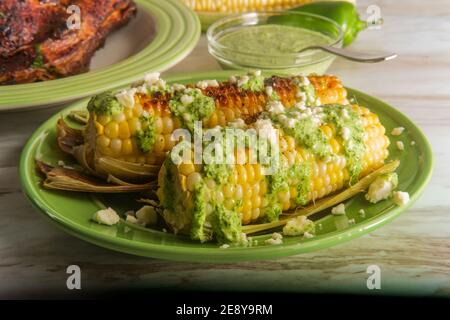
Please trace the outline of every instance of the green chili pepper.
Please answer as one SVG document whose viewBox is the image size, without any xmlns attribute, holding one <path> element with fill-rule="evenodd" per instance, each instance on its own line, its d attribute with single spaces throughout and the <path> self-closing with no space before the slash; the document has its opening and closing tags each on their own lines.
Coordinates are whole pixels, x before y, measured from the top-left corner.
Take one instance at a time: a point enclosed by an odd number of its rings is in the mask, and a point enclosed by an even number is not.
<svg viewBox="0 0 450 320">
<path fill-rule="evenodd" d="M 320 1 L 306 4 L 289 10 L 291 11 L 311 13 L 326 17 L 333 20 L 341 26 L 344 33 L 343 42 L 343 46 L 349 45 L 356 37 L 359 32 L 367 28 L 367 22 L 361 20 L 354 4 L 346 1 Z"/>
</svg>

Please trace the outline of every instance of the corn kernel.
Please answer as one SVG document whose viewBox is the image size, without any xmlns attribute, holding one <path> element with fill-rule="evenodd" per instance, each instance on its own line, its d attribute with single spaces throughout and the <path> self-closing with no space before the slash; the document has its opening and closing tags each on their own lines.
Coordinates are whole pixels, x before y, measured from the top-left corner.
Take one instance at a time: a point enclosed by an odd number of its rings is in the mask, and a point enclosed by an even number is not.
<svg viewBox="0 0 450 320">
<path fill-rule="evenodd" d="M 127 138 L 129 139 L 124 139 L 122 142 L 122 152 L 124 155 L 128 155 L 132 153 L 133 151 L 133 149 L 131 139 Z"/>
<path fill-rule="evenodd" d="M 105 132 L 104 130 L 105 135 L 111 139 L 114 139 L 118 137 L 119 133 L 119 124 L 113 121 L 111 122 L 109 122 L 105 127 Z"/>
<path fill-rule="evenodd" d="M 126 139 L 130 137 L 131 136 L 130 133 L 129 126 L 127 121 L 124 121 L 119 124 L 119 137 L 122 139 Z"/>
</svg>

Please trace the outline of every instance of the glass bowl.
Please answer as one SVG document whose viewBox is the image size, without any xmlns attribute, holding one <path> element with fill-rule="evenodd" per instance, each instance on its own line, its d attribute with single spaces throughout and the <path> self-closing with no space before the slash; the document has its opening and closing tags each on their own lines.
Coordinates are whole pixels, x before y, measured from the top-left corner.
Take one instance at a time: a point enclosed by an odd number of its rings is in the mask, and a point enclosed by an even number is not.
<svg viewBox="0 0 450 320">
<path fill-rule="evenodd" d="M 322 35 L 320 43 L 309 43 L 309 45 L 320 44 L 327 44 L 334 47 L 342 47 L 343 29 L 333 20 L 314 14 L 287 11 L 283 12 L 264 12 L 240 14 L 224 18 L 211 25 L 207 32 L 208 50 L 217 60 L 224 69 L 257 69 L 272 72 L 290 74 L 308 74 L 313 73 L 324 74 L 335 58 L 335 56 L 320 50 L 309 50 L 299 53 L 298 52 L 306 43 L 301 41 L 306 37 L 293 39 L 287 43 L 279 42 L 287 40 L 275 37 L 269 40 L 271 47 L 277 46 L 283 49 L 276 52 L 269 50 L 252 50 L 251 46 L 247 43 L 236 45 L 223 44 L 224 39 L 235 32 L 245 33 L 247 28 L 251 33 L 255 27 L 273 25 L 277 29 L 281 25 L 286 27 L 287 33 L 295 28 L 301 28 L 306 32 L 313 32 Z M 271 29 L 267 26 L 266 31 Z"/>
</svg>

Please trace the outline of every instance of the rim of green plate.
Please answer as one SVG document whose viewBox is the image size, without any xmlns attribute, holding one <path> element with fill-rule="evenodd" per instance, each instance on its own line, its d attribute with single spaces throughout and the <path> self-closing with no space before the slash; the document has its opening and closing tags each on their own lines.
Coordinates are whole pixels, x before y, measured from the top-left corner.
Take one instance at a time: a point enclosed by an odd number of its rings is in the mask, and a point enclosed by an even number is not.
<svg viewBox="0 0 450 320">
<path fill-rule="evenodd" d="M 91 243 L 117 251 L 136 255 L 177 261 L 227 263 L 244 261 L 269 259 L 314 251 L 342 243 L 367 233 L 387 223 L 409 208 L 420 196 L 431 178 L 434 165 L 434 160 L 431 146 L 421 129 L 417 126 L 404 114 L 382 101 L 355 89 L 348 88 L 349 92 L 368 100 L 379 108 L 381 108 L 403 125 L 412 133 L 417 143 L 422 146 L 425 159 L 424 169 L 415 181 L 416 189 L 411 195 L 410 201 L 406 205 L 399 207 L 395 207 L 383 214 L 364 221 L 346 229 L 332 232 L 296 243 L 284 244 L 276 246 L 250 247 L 232 247 L 225 249 L 201 247 L 200 242 L 198 248 L 184 247 L 174 245 L 140 242 L 122 238 L 108 236 L 79 225 L 61 215 L 45 205 L 32 181 L 32 177 L 37 173 L 30 169 L 30 161 L 34 161 L 34 151 L 40 135 L 46 130 L 55 124 L 57 120 L 70 106 L 61 110 L 41 125 L 28 140 L 21 154 L 19 170 L 23 190 L 34 206 L 36 208 L 68 233 Z M 179 82 L 207 78 L 223 79 L 232 74 L 236 74 L 236 71 L 219 71 L 174 75 L 166 78 L 167 82 Z"/>
<path fill-rule="evenodd" d="M 118 63 L 90 72 L 65 78 L 43 82 L 17 85 L 0 86 L 0 111 L 15 111 L 38 106 L 42 107 L 70 101 L 95 94 L 101 91 L 125 85 L 142 78 L 145 73 L 153 71 L 163 71 L 176 64 L 190 53 L 197 43 L 201 33 L 201 26 L 198 16 L 180 1 L 174 0 L 159 1 L 155 0 L 135 0 L 141 10 L 147 10 L 155 21 L 155 27 L 157 31 L 154 38 L 149 45 L 137 53 Z"/>
</svg>

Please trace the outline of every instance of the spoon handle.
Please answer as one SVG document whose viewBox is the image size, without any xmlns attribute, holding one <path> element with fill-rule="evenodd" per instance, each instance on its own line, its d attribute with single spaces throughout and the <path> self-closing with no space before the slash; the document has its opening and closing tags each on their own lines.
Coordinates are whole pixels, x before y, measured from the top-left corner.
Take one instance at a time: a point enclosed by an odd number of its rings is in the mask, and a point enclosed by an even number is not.
<svg viewBox="0 0 450 320">
<path fill-rule="evenodd" d="M 315 46 L 311 46 L 301 51 L 313 49 L 319 49 L 353 61 L 360 62 L 369 63 L 373 63 L 385 61 L 393 59 L 397 57 L 397 54 L 393 53 L 376 54 L 355 52 L 345 49 L 332 47 L 324 45 L 319 45 Z"/>
</svg>

